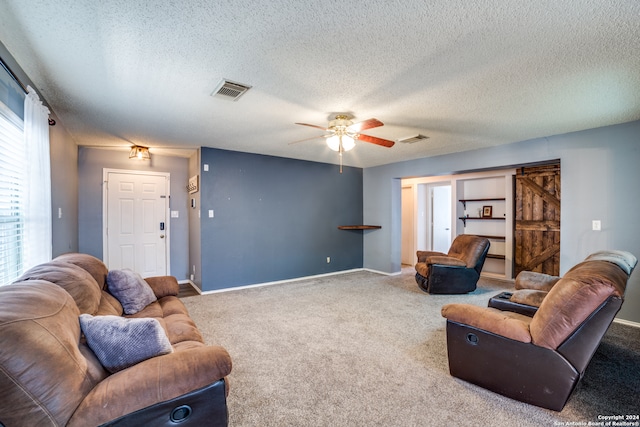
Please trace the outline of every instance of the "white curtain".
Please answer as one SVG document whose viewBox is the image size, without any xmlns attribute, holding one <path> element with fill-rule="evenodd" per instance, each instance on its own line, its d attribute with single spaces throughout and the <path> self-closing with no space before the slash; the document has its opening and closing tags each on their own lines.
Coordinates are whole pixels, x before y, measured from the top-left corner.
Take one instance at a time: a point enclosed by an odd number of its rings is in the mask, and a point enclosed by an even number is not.
<svg viewBox="0 0 640 427">
<path fill-rule="evenodd" d="M 42 103 L 34 89 L 28 86 L 28 93 L 25 98 L 24 109 L 24 132 L 26 156 L 26 176 L 28 192 L 25 202 L 25 225 L 24 266 L 26 270 L 35 265 L 51 260 L 52 254 L 52 227 L 49 129 L 48 121 L 49 111 Z"/>
</svg>

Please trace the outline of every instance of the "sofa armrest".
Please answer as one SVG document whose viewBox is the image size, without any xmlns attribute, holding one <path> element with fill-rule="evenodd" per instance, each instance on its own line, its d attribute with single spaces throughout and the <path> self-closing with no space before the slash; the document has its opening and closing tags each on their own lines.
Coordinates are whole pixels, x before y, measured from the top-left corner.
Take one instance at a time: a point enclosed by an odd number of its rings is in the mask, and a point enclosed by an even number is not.
<svg viewBox="0 0 640 427">
<path fill-rule="evenodd" d="M 417 251 L 416 253 L 417 257 L 417 261 L 418 263 L 423 262 L 425 262 L 426 258 L 430 257 L 431 256 L 446 256 L 446 254 L 440 252 L 428 251 Z"/>
<path fill-rule="evenodd" d="M 131 367 L 111 375 L 96 385 L 81 403 L 70 420 L 67 426 L 76 426 L 99 425 L 127 414 L 182 395 L 209 385 L 227 376 L 231 371 L 232 365 L 230 357 L 226 350 L 219 346 L 203 346 L 183 350 L 149 359 Z"/>
<path fill-rule="evenodd" d="M 430 256 L 426 258 L 425 263 L 429 265 L 444 265 L 458 267 L 466 267 L 466 262 L 457 258 L 446 256 Z"/>
<path fill-rule="evenodd" d="M 527 289 L 520 289 L 513 292 L 512 296 L 510 297 L 510 301 L 520 304 L 527 305 L 535 307 L 539 307 L 546 296 L 547 296 L 548 292 L 539 290 Z"/>
<path fill-rule="evenodd" d="M 529 271 L 522 271 L 517 276 L 515 280 L 515 289 L 528 289 L 542 291 L 549 291 L 560 279 L 560 277 L 546 274 Z"/>
<path fill-rule="evenodd" d="M 179 285 L 176 278 L 172 276 L 156 276 L 154 277 L 150 277 L 143 279 L 148 283 L 152 289 L 157 299 L 167 296 L 178 296 L 179 290 Z"/>
<path fill-rule="evenodd" d="M 520 318 L 521 315 L 487 307 L 481 307 L 468 304 L 448 304 L 442 307 L 441 312 L 442 316 L 453 322 L 470 326 L 508 338 L 520 342 L 527 343 L 531 343 L 531 336 L 528 322 Z"/>
</svg>

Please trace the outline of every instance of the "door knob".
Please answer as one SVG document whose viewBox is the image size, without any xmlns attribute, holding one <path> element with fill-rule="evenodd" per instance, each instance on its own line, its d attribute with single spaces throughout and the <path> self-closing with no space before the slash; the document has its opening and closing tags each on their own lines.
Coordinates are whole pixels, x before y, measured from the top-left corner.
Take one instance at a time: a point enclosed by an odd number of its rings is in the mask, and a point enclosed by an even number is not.
<svg viewBox="0 0 640 427">
<path fill-rule="evenodd" d="M 165 237 L 165 235 L 161 234 L 160 237 L 161 239 Z"/>
</svg>

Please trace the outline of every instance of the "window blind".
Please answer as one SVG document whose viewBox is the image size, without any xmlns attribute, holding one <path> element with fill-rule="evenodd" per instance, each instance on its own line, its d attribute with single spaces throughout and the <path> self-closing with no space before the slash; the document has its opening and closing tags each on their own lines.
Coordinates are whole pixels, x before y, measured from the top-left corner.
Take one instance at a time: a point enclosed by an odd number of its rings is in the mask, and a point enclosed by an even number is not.
<svg viewBox="0 0 640 427">
<path fill-rule="evenodd" d="M 24 200 L 26 189 L 25 171 L 26 167 L 22 120 L 4 105 L 0 102 L 0 286 L 11 283 L 22 274 L 24 266 L 23 252 L 24 224 Z"/>
</svg>

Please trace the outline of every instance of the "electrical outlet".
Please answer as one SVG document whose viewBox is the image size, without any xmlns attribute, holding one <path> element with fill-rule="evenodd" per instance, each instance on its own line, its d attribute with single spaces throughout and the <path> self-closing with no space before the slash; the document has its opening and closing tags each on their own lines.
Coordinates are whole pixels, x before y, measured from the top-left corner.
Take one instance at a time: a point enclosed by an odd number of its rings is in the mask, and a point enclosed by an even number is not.
<svg viewBox="0 0 640 427">
<path fill-rule="evenodd" d="M 595 231 L 601 231 L 601 221 L 599 220 L 593 220 L 592 223 L 592 230 Z"/>
<path fill-rule="evenodd" d="M 329 257 L 327 257 L 326 260 L 327 263 L 330 263 L 331 262 L 331 258 Z"/>
</svg>

